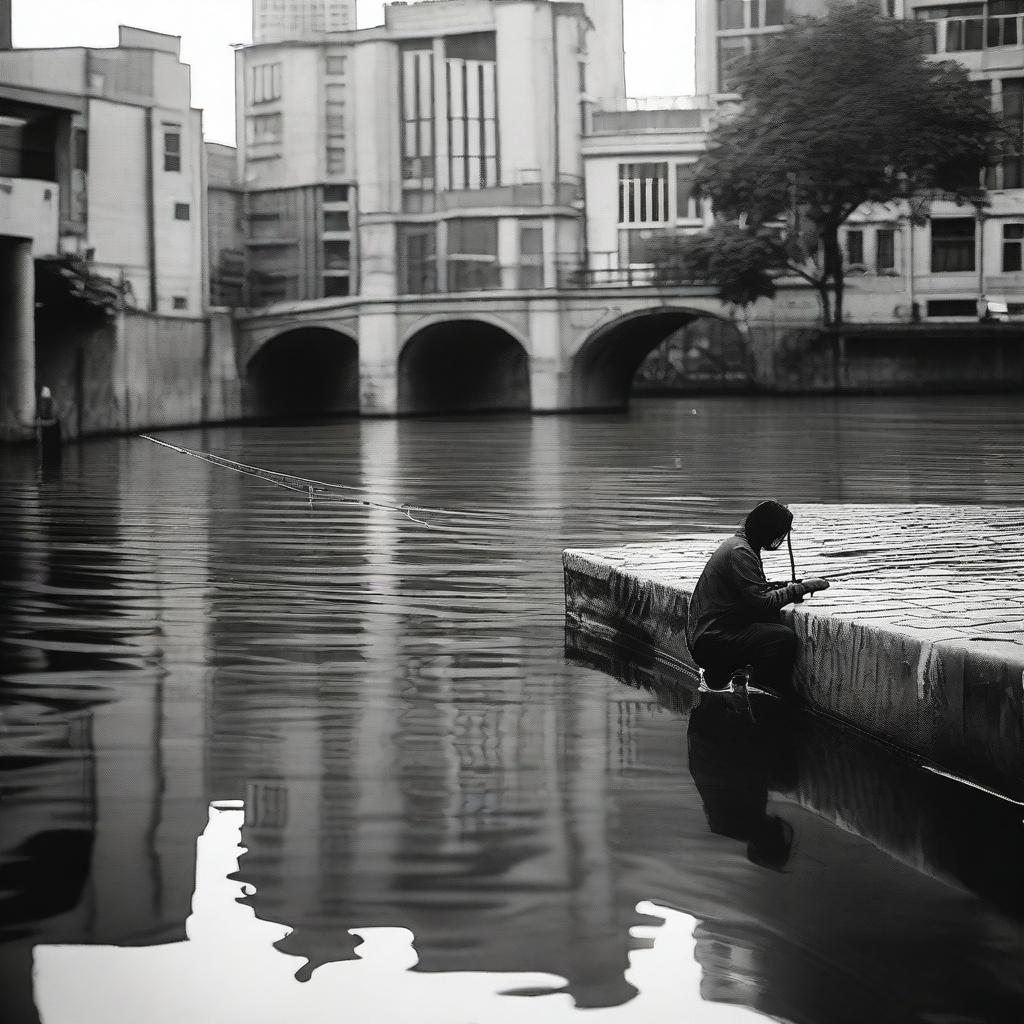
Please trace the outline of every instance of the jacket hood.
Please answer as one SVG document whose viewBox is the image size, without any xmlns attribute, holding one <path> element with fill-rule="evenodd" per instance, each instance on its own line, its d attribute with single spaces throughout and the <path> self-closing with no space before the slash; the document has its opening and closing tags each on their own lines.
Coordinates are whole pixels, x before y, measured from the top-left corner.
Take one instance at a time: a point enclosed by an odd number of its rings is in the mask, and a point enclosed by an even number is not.
<svg viewBox="0 0 1024 1024">
<path fill-rule="evenodd" d="M 757 549 L 763 549 L 777 539 L 787 534 L 792 526 L 793 516 L 789 509 L 775 500 L 766 500 L 759 503 L 747 516 L 744 522 L 743 531 L 750 544 Z"/>
</svg>

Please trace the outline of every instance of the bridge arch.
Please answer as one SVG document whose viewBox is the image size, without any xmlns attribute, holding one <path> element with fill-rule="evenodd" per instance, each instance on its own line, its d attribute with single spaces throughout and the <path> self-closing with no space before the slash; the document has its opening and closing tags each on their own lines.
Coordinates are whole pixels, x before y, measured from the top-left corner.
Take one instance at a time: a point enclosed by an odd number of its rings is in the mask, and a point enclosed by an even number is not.
<svg viewBox="0 0 1024 1024">
<path fill-rule="evenodd" d="M 354 337 L 332 328 L 311 325 L 290 328 L 270 338 L 253 353 L 246 366 L 246 415 L 262 418 L 289 418 L 356 413 L 359 409 L 359 368 L 358 345 Z"/>
<path fill-rule="evenodd" d="M 530 366 L 527 346 L 509 326 L 491 317 L 474 315 L 470 318 L 453 319 L 440 317 L 417 323 L 402 344 L 398 360 L 398 411 L 403 414 L 449 412 L 527 410 L 531 407 Z"/>
<path fill-rule="evenodd" d="M 729 325 L 734 333 L 737 347 L 745 347 L 745 339 L 737 327 L 725 317 L 697 308 L 662 306 L 628 313 L 598 328 L 584 339 L 571 357 L 571 407 L 577 409 L 623 408 L 627 406 L 635 373 L 650 352 L 674 333 L 701 319 L 712 318 Z"/>
</svg>

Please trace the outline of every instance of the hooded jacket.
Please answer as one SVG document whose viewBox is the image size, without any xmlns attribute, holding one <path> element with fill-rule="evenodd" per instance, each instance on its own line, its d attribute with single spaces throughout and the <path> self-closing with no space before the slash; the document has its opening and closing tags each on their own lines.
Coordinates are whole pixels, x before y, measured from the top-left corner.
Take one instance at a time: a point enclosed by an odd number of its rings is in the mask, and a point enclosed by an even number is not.
<svg viewBox="0 0 1024 1024">
<path fill-rule="evenodd" d="M 805 593 L 801 583 L 771 584 L 765 577 L 760 551 L 788 533 L 792 524 L 792 513 L 777 501 L 763 501 L 748 514 L 741 529 L 721 543 L 709 560 L 695 586 L 688 605 L 687 626 L 687 641 L 691 651 L 702 637 L 728 641 L 737 633 L 758 622 L 778 622 L 780 609 Z"/>
</svg>

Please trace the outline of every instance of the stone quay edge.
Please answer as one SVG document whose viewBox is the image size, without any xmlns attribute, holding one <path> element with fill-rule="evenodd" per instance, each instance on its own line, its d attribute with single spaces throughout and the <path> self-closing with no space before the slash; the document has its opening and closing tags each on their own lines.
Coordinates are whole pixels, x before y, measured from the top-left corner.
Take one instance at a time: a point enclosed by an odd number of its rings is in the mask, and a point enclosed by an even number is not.
<svg viewBox="0 0 1024 1024">
<path fill-rule="evenodd" d="M 925 762 L 1020 801 L 1024 795 L 1024 509 L 995 506 L 898 505 L 790 505 L 795 517 L 793 539 L 798 577 L 824 576 L 832 587 L 784 610 L 782 619 L 795 629 L 799 642 L 793 679 L 797 694 L 810 707 L 915 755 Z M 696 675 L 684 638 L 687 602 L 698 574 L 723 535 L 683 535 L 671 540 L 595 550 L 566 549 L 563 554 L 567 627 L 574 632 L 645 648 L 675 666 L 695 685 Z M 790 579 L 786 548 L 763 554 L 768 579 Z"/>
</svg>

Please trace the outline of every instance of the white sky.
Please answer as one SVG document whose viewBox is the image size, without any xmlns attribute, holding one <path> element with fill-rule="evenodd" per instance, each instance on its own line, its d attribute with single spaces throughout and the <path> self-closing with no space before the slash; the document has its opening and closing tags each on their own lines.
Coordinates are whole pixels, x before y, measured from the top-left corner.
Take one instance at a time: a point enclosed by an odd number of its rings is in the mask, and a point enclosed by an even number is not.
<svg viewBox="0 0 1024 1024">
<path fill-rule="evenodd" d="M 251 0 L 13 0 L 13 38 L 15 47 L 114 46 L 117 42 L 117 25 L 126 24 L 182 36 L 182 59 L 191 65 L 193 105 L 203 108 L 206 137 L 212 141 L 234 143 L 233 58 L 231 44 L 251 41 Z M 693 0 L 624 0 L 627 91 L 634 96 L 687 94 L 693 92 Z M 380 24 L 383 20 L 381 0 L 357 0 L 359 28 Z"/>
</svg>

